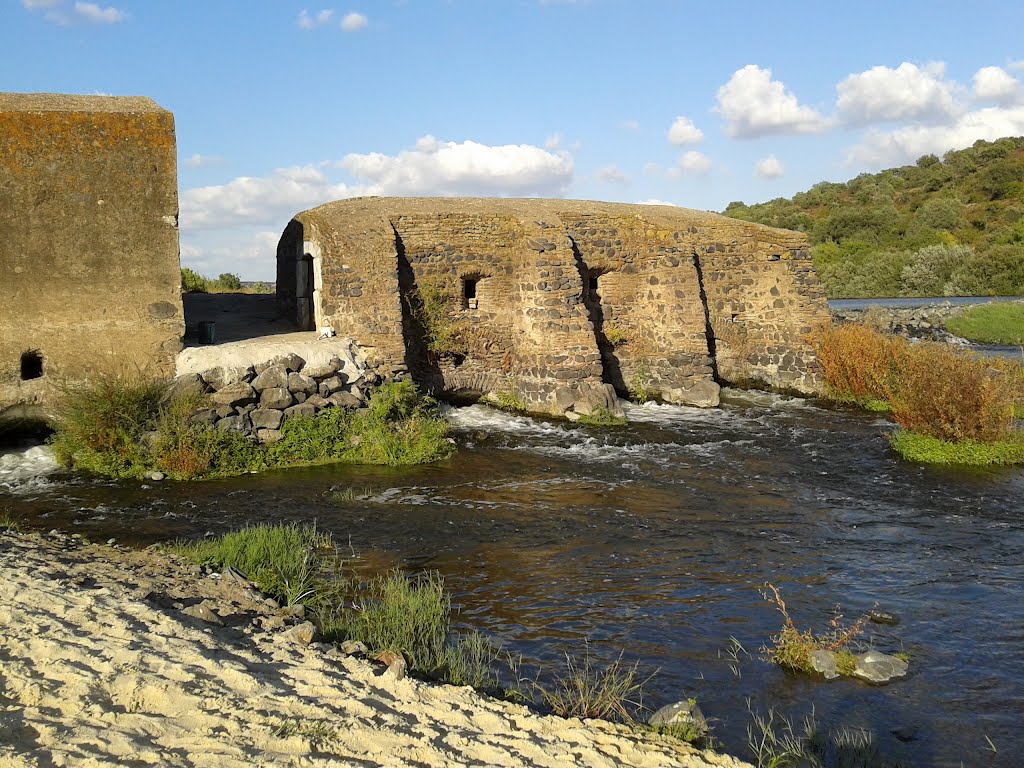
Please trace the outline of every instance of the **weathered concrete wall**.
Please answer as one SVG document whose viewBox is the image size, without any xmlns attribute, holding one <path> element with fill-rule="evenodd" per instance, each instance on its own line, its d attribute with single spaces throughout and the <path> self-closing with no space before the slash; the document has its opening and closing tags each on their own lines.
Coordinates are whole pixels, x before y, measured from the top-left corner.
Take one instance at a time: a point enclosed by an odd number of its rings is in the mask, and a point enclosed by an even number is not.
<svg viewBox="0 0 1024 768">
<path fill-rule="evenodd" d="M 96 373 L 139 368 L 160 375 L 172 375 L 183 329 L 178 250 L 176 155 L 173 115 L 146 98 L 0 93 L 0 403 L 0 413 L 43 412 L 54 400 L 60 386 Z M 42 376 L 25 379 L 22 360 L 26 353 L 42 360 Z"/>
<path fill-rule="evenodd" d="M 643 392 L 670 402 L 717 405 L 718 382 L 746 382 L 814 393 L 819 385 L 812 351 L 803 338 L 813 325 L 828 322 L 828 311 L 799 234 L 679 208 L 552 200 L 366 198 L 331 203 L 295 216 L 279 245 L 278 291 L 285 310 L 304 317 L 297 300 L 305 283 L 317 324 L 354 339 L 382 361 L 403 361 L 416 378 L 438 392 L 511 393 L 539 412 L 586 412 L 603 406 L 616 411 L 615 393 Z M 441 287 L 451 298 L 449 317 L 466 329 L 467 351 L 459 354 L 430 354 L 408 301 L 421 286 Z M 465 299 L 467 282 L 475 286 L 475 300 Z"/>
</svg>

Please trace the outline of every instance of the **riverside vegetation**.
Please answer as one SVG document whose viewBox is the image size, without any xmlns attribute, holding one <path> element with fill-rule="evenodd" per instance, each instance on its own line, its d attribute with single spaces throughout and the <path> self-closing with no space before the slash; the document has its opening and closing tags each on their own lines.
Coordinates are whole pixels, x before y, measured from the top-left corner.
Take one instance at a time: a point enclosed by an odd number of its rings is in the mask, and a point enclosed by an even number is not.
<svg viewBox="0 0 1024 768">
<path fill-rule="evenodd" d="M 1014 416 L 1024 410 L 1024 367 L 1012 360 L 981 357 L 937 342 L 912 343 L 899 337 L 886 336 L 866 326 L 852 323 L 826 329 L 815 336 L 814 342 L 827 386 L 827 396 L 836 401 L 852 403 L 871 410 L 884 411 L 901 427 L 891 438 L 891 446 L 903 457 L 917 462 L 976 465 L 1024 463 L 1024 431 L 1014 428 Z"/>
<path fill-rule="evenodd" d="M 602 667 L 594 662 L 587 648 L 582 655 L 567 654 L 564 668 L 546 685 L 522 675 L 521 659 L 497 646 L 479 632 L 452 630 L 453 604 L 437 572 L 406 574 L 395 570 L 365 579 L 341 556 L 330 535 L 312 525 L 253 525 L 214 539 L 172 542 L 163 548 L 195 564 L 220 569 L 235 568 L 263 592 L 287 607 L 301 605 L 324 641 L 339 643 L 358 641 L 369 658 L 397 652 L 407 660 L 409 670 L 426 680 L 473 687 L 485 693 L 519 703 L 538 704 L 563 717 L 597 718 L 625 723 L 637 729 L 692 743 L 706 740 L 707 730 L 687 721 L 657 726 L 644 725 L 635 719 L 642 707 L 643 688 L 654 675 L 642 676 L 638 663 L 627 664 L 622 657 Z M 820 730 L 812 713 L 804 719 L 802 732 L 772 708 L 765 716 L 750 709 L 747 747 L 759 767 L 782 766 L 869 766 L 877 768 L 893 765 L 880 758 L 871 733 L 861 729 Z M 809 641 L 815 646 L 841 646 L 857 635 L 862 622 L 821 637 L 797 631 L 776 591 L 778 604 L 796 641 L 773 638 L 775 650 L 767 657 L 772 661 L 792 660 L 794 667 L 805 669 L 799 652 Z M 299 722 L 281 726 L 290 730 L 302 727 Z"/>
<path fill-rule="evenodd" d="M 947 330 L 974 343 L 1024 347 L 1024 302 L 994 302 L 970 308 L 947 321 L 946 326 Z M 1024 361 L 1024 348 L 1021 352 Z"/>
<path fill-rule="evenodd" d="M 408 575 L 394 571 L 363 580 L 342 558 L 329 535 L 311 525 L 252 525 L 216 539 L 170 543 L 164 548 L 198 565 L 237 569 L 260 590 L 286 606 L 302 604 L 324 640 L 331 642 L 359 641 L 371 656 L 393 651 L 402 654 L 410 670 L 427 679 L 457 685 L 468 685 L 490 695 L 523 703 L 539 700 L 551 711 L 563 717 L 599 718 L 631 724 L 640 707 L 643 684 L 637 664 L 626 664 L 622 659 L 598 669 L 587 652 L 580 658 L 567 654 L 565 668 L 547 689 L 521 675 L 521 660 L 495 645 L 478 631 L 456 632 L 452 629 L 453 606 L 441 576 L 435 572 Z M 666 727 L 657 731 L 687 741 L 697 741 L 704 735 L 692 729 Z"/>
<path fill-rule="evenodd" d="M 171 397 L 171 382 L 155 381 L 132 375 L 106 375 L 66 391 L 61 411 L 50 443 L 60 464 L 114 478 L 141 478 L 157 470 L 176 480 L 233 475 L 282 467 L 333 462 L 394 465 L 409 465 L 445 459 L 455 450 L 445 421 L 438 415 L 435 401 L 420 394 L 410 381 L 395 381 L 382 384 L 372 392 L 365 409 L 327 408 L 313 417 L 295 417 L 285 420 L 280 441 L 265 446 L 237 432 L 219 429 L 192 420 L 192 415 L 206 404 L 204 396 L 190 392 Z"/>
<path fill-rule="evenodd" d="M 942 158 L 925 154 L 915 164 L 861 175 L 845 183 L 823 182 L 789 199 L 780 198 L 755 206 L 733 201 L 724 211 L 725 215 L 767 225 L 807 232 L 812 245 L 812 258 L 827 295 L 831 298 L 901 296 L 1024 295 L 1024 137 L 977 142 L 970 148 L 946 153 Z"/>
</svg>

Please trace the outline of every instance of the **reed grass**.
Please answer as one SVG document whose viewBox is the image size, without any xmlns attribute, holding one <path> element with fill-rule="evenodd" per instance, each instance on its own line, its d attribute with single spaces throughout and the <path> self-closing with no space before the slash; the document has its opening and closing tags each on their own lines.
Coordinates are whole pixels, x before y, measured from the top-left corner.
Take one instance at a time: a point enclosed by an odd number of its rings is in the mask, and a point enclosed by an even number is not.
<svg viewBox="0 0 1024 768">
<path fill-rule="evenodd" d="M 554 713 L 564 717 L 595 718 L 634 723 L 631 710 L 639 709 L 642 705 L 643 687 L 651 678 L 641 679 L 639 673 L 639 663 L 626 664 L 621 655 L 613 662 L 603 667 L 598 667 L 587 649 L 581 658 L 566 653 L 564 670 L 555 676 L 553 688 L 541 690 L 541 698 Z"/>
</svg>

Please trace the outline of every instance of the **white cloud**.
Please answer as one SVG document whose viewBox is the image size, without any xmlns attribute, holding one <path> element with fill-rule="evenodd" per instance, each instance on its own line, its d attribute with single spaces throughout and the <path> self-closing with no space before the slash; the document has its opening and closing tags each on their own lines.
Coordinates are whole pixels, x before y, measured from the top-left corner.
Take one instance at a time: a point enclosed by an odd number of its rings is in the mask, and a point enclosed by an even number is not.
<svg viewBox="0 0 1024 768">
<path fill-rule="evenodd" d="M 223 164 L 224 160 L 222 157 L 210 155 L 202 155 L 198 153 L 194 153 L 182 162 L 189 167 L 198 168 Z"/>
<path fill-rule="evenodd" d="M 964 114 L 951 125 L 911 125 L 888 131 L 873 130 L 869 132 L 861 143 L 851 148 L 847 154 L 847 162 L 852 165 L 889 166 L 912 161 L 921 156 L 930 153 L 941 155 L 950 150 L 964 148 L 981 139 L 992 141 L 1003 137 L 1024 135 L 1024 106 L 1010 107 L 989 107 Z"/>
<path fill-rule="evenodd" d="M 712 162 L 707 156 L 700 152 L 692 150 L 683 154 L 678 161 L 677 167 L 672 169 L 669 173 L 675 176 L 687 174 L 698 175 L 706 174 L 712 168 Z"/>
<path fill-rule="evenodd" d="M 773 155 L 770 155 L 757 161 L 754 171 L 754 176 L 765 179 L 773 179 L 778 178 L 784 175 L 784 168 L 780 161 Z"/>
<path fill-rule="evenodd" d="M 1007 63 L 1007 68 L 1013 71 L 1024 71 L 1024 60 L 1012 60 Z"/>
<path fill-rule="evenodd" d="M 714 110 L 726 120 L 725 132 L 732 137 L 749 138 L 782 133 L 810 133 L 819 132 L 829 127 L 829 122 L 812 108 L 800 105 L 795 95 L 788 91 L 781 81 L 773 80 L 771 70 L 754 65 L 748 65 L 735 72 L 727 83 L 717 90 L 717 105 Z"/>
<path fill-rule="evenodd" d="M 623 121 L 622 126 L 625 130 L 633 132 L 639 131 L 641 127 L 639 121 L 633 119 Z"/>
<path fill-rule="evenodd" d="M 976 100 L 1004 104 L 1013 103 L 1021 99 L 1021 83 L 1002 68 L 995 66 L 988 66 L 978 70 L 973 77 L 973 94 Z"/>
<path fill-rule="evenodd" d="M 44 9 L 45 13 L 43 18 L 47 21 L 58 25 L 65 26 L 78 22 L 98 24 L 113 24 L 125 21 L 128 17 L 124 12 L 114 6 L 102 7 L 98 3 L 86 2 L 76 2 L 68 9 L 66 0 L 22 0 L 23 7 L 30 11 Z"/>
<path fill-rule="evenodd" d="M 278 169 L 269 177 L 238 177 L 222 185 L 201 187 L 185 190 L 181 198 L 181 227 L 183 232 L 206 229 L 222 229 L 249 224 L 283 227 L 295 213 L 328 201 L 360 194 L 347 185 L 330 181 L 321 169 L 311 166 Z"/>
<path fill-rule="evenodd" d="M 621 184 L 625 184 L 629 183 L 629 178 L 615 165 L 609 165 L 596 170 L 594 174 L 595 179 L 603 182 Z"/>
<path fill-rule="evenodd" d="M 672 144 L 678 146 L 690 144 L 696 144 L 702 141 L 704 137 L 703 131 L 696 127 L 691 119 L 681 116 L 677 116 L 668 131 L 667 134 L 668 141 Z"/>
<path fill-rule="evenodd" d="M 361 13 L 355 12 L 350 12 L 343 17 L 340 24 L 340 28 L 344 31 L 348 32 L 352 32 L 360 30 L 368 26 L 369 22 L 367 16 Z"/>
<path fill-rule="evenodd" d="M 111 6 L 102 9 L 98 4 L 86 2 L 75 2 L 74 9 L 75 15 L 86 21 L 93 23 L 102 23 L 106 24 L 117 23 L 124 21 L 125 16 L 123 12 Z"/>
<path fill-rule="evenodd" d="M 651 176 L 655 176 L 660 174 L 662 170 L 660 165 L 652 162 L 648 162 L 643 166 L 642 171 L 644 175 Z"/>
<path fill-rule="evenodd" d="M 552 150 L 560 148 L 562 144 L 563 138 L 560 133 L 557 132 L 550 135 L 545 142 L 545 148 Z"/>
<path fill-rule="evenodd" d="M 877 66 L 860 73 L 850 75 L 837 85 L 837 107 L 843 122 L 853 125 L 865 125 L 881 122 L 895 122 L 913 120 L 939 123 L 952 121 L 962 112 L 955 95 L 956 85 L 944 79 L 944 64 L 931 63 L 922 68 L 905 61 L 895 69 L 883 66 Z"/>
<path fill-rule="evenodd" d="M 655 198 L 640 200 L 635 204 L 642 205 L 652 205 L 665 206 L 678 207 L 675 203 Z"/>
<path fill-rule="evenodd" d="M 308 31 L 328 24 L 334 16 L 334 10 L 326 9 L 321 10 L 312 16 L 305 8 L 299 14 L 296 23 L 299 28 Z"/>
<path fill-rule="evenodd" d="M 377 153 L 347 155 L 338 165 L 366 184 L 370 194 L 389 195 L 450 195 L 555 196 L 563 194 L 573 178 L 573 164 L 571 156 L 565 152 L 553 152 L 531 145 L 488 146 L 471 141 L 441 143 L 431 137 L 423 137 L 414 149 L 404 150 L 393 156 Z"/>
</svg>

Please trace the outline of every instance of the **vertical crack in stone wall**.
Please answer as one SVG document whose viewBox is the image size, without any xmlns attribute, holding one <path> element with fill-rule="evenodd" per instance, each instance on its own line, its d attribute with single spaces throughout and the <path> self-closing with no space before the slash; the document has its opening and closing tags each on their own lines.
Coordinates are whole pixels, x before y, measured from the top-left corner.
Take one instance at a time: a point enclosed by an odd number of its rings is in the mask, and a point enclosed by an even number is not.
<svg viewBox="0 0 1024 768">
<path fill-rule="evenodd" d="M 721 386 L 722 382 L 719 373 L 717 355 L 717 344 L 711 320 L 709 303 L 704 283 L 704 278 L 699 255 L 695 252 L 692 257 L 697 276 L 699 288 L 699 294 L 703 309 L 705 321 L 705 334 L 707 341 L 707 349 L 713 376 L 715 382 Z"/>
</svg>

